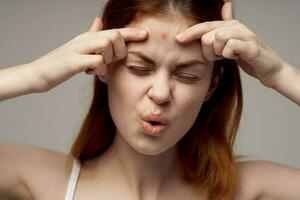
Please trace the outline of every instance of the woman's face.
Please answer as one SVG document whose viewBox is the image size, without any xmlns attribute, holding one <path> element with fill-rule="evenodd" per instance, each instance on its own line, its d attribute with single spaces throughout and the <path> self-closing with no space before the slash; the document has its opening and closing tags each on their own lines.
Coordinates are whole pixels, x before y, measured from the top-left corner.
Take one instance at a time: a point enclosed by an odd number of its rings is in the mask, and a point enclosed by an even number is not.
<svg viewBox="0 0 300 200">
<path fill-rule="evenodd" d="M 128 57 L 109 66 L 106 82 L 108 87 L 109 106 L 112 117 L 117 129 L 117 133 L 134 149 L 142 154 L 151 155 L 155 155 L 161 153 L 174 146 L 188 131 L 194 123 L 203 103 L 210 85 L 212 70 L 212 63 L 205 63 L 202 54 L 201 45 L 199 41 L 194 41 L 185 45 L 179 44 L 174 40 L 177 33 L 189 27 L 183 20 L 166 20 L 162 21 L 157 18 L 144 18 L 138 22 L 127 26 L 128 27 L 136 27 L 144 29 L 148 31 L 148 38 L 142 42 L 131 42 L 127 44 L 128 53 Z M 168 121 L 166 128 L 162 135 L 154 137 L 145 134 L 142 127 L 142 118 L 151 113 L 156 114 L 161 113 Z M 197 60 L 200 62 L 186 68 L 175 68 L 180 63 L 184 63 L 193 60 Z M 147 62 L 134 52 L 138 52 L 145 55 L 156 63 L 151 63 Z M 144 69 L 148 71 L 140 71 Z"/>
</svg>

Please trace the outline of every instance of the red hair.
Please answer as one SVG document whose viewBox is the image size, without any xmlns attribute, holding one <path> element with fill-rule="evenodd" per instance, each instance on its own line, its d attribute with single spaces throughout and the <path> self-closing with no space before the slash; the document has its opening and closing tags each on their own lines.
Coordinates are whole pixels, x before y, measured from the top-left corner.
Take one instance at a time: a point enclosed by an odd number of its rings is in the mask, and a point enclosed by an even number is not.
<svg viewBox="0 0 300 200">
<path fill-rule="evenodd" d="M 190 184 L 209 199 L 231 199 L 235 193 L 237 178 L 233 152 L 233 146 L 239 125 L 241 117 L 243 102 L 239 68 L 234 60 L 227 59 L 219 60 L 214 63 L 213 77 L 220 76 L 221 69 L 223 69 L 223 73 L 217 87 L 209 100 L 204 102 L 195 122 L 191 128 L 178 143 L 178 160 L 181 166 L 180 171 L 182 178 L 189 184 Z M 105 6 L 102 18 L 103 24 L 103 30 L 117 28 L 121 28 L 146 15 L 151 16 L 175 16 L 174 9 L 180 16 L 198 23 L 208 21 L 222 20 L 221 15 L 221 9 L 224 3 L 223 0 L 115 0 L 109 0 Z M 110 146 L 115 136 L 116 128 L 109 112 L 107 85 L 100 81 L 95 76 L 94 83 L 94 89 L 92 101 L 88 112 L 76 140 L 71 149 L 71 155 L 80 160 L 84 165 L 84 162 L 99 156 Z"/>
</svg>

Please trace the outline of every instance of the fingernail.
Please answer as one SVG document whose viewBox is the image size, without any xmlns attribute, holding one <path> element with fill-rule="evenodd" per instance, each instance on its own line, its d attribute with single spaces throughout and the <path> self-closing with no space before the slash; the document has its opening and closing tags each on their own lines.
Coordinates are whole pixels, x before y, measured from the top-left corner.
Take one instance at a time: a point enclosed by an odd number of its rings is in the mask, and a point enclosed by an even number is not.
<svg viewBox="0 0 300 200">
<path fill-rule="evenodd" d="M 184 37 L 183 34 L 179 34 L 175 37 L 180 41 L 184 41 Z"/>
<path fill-rule="evenodd" d="M 139 33 L 137 33 L 141 36 L 145 36 L 147 32 L 144 30 L 139 30 Z"/>
</svg>

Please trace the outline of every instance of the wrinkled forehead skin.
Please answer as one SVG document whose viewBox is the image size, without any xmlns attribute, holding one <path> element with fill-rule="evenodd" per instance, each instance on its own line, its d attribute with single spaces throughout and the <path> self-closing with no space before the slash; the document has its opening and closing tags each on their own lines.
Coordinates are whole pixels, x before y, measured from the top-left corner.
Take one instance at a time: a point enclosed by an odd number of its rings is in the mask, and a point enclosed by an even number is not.
<svg viewBox="0 0 300 200">
<path fill-rule="evenodd" d="M 143 29 L 148 32 L 148 38 L 141 42 L 128 42 L 127 44 L 128 52 L 136 50 L 142 51 L 154 59 L 160 64 L 164 61 L 169 62 L 174 64 L 177 62 L 188 60 L 196 58 L 204 62 L 206 61 L 203 56 L 201 44 L 200 40 L 195 40 L 191 42 L 183 44 L 179 44 L 175 39 L 176 35 L 181 32 L 185 30 L 196 23 L 189 20 L 185 19 L 181 17 L 169 17 L 165 18 L 149 16 L 146 16 L 129 24 L 124 27 L 134 27 Z M 206 63 L 207 68 L 212 68 L 213 63 Z"/>
</svg>

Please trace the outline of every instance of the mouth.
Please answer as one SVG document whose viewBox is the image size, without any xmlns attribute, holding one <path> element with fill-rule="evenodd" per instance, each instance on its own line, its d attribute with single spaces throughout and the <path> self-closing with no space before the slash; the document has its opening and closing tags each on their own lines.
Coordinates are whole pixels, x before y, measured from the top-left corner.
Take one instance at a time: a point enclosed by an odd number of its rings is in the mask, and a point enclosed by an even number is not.
<svg viewBox="0 0 300 200">
<path fill-rule="evenodd" d="M 153 137 L 157 137 L 161 135 L 162 135 L 163 132 L 165 132 L 167 125 L 164 125 L 158 122 L 154 121 L 150 122 L 148 121 L 142 120 L 141 126 L 142 124 L 143 131 L 145 134 Z"/>
<path fill-rule="evenodd" d="M 168 123 L 166 118 L 165 118 L 160 115 L 157 115 L 151 114 L 143 118 L 143 120 L 151 124 L 152 125 L 167 125 L 167 123 Z"/>
<path fill-rule="evenodd" d="M 142 120 L 141 125 L 143 129 L 143 132 L 147 135 L 156 137 L 162 135 L 163 132 L 167 132 L 164 130 L 166 130 L 168 122 L 167 118 L 164 117 L 160 114 L 152 114 L 152 113 L 148 115 L 143 117 L 142 116 Z"/>
<path fill-rule="evenodd" d="M 164 125 L 162 123 L 155 121 L 149 121 L 149 122 L 152 126 L 159 125 Z"/>
</svg>

